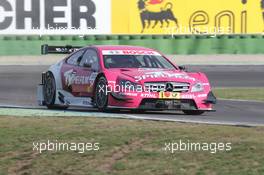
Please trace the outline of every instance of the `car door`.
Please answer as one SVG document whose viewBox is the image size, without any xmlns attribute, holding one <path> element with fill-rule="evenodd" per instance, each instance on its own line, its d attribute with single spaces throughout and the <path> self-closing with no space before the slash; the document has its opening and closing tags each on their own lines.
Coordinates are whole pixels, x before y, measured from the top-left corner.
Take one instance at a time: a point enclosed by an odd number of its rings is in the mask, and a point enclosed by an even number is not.
<svg viewBox="0 0 264 175">
<path fill-rule="evenodd" d="M 71 93 L 75 96 L 78 95 L 79 91 L 80 90 L 76 89 L 76 85 L 79 83 L 78 80 L 77 74 L 79 67 L 80 62 L 83 55 L 85 51 L 85 49 L 82 49 L 78 51 L 69 56 L 65 61 L 65 62 L 62 67 L 61 72 L 62 86 L 63 90 L 67 91 Z"/>
<path fill-rule="evenodd" d="M 77 76 L 79 77 L 79 84 L 75 87 L 79 90 L 80 96 L 86 97 L 92 97 L 93 95 L 93 85 L 96 78 L 98 74 L 99 70 L 99 57 L 98 53 L 95 49 L 91 48 L 88 48 L 84 53 L 81 60 L 79 64 L 79 68 L 77 72 Z"/>
</svg>

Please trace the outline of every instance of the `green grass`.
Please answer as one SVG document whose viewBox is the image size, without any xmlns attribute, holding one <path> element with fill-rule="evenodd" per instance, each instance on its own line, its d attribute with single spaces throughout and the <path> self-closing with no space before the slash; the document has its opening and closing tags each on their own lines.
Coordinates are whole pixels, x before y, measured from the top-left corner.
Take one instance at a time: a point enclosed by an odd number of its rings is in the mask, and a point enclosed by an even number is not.
<svg viewBox="0 0 264 175">
<path fill-rule="evenodd" d="M 264 101 L 264 88 L 217 88 L 213 90 L 215 94 L 218 98 L 230 99 L 247 100 L 251 100 Z"/>
<path fill-rule="evenodd" d="M 264 127 L 247 128 L 239 127 L 190 124 L 183 124 L 168 122 L 140 121 L 116 119 L 101 119 L 77 117 L 47 117 L 43 118 L 31 117 L 0 117 L 0 174 L 76 174 L 80 175 L 84 174 L 99 175 L 109 174 L 120 175 L 171 175 L 180 174 L 212 175 L 217 174 L 221 175 L 230 174 L 235 175 L 264 174 L 264 140 L 263 135 L 264 131 Z M 32 142 L 55 140 L 61 142 L 100 142 L 100 150 L 81 154 L 74 152 L 45 152 L 40 154 L 32 150 Z M 218 142 L 232 142 L 232 150 L 227 152 L 220 151 L 213 155 L 209 152 L 195 151 L 183 152 L 177 151 L 173 154 L 163 150 L 165 143 L 172 142 L 179 142 L 180 140 L 194 142 Z"/>
</svg>

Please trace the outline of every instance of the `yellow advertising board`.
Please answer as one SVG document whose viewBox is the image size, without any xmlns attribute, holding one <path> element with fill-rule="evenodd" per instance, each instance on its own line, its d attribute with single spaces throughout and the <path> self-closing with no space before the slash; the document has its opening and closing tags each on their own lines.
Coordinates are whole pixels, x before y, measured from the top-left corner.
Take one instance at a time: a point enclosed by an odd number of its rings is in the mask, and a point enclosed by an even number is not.
<svg viewBox="0 0 264 175">
<path fill-rule="evenodd" d="M 251 34 L 262 33 L 264 30 L 264 0 L 112 0 L 112 33 L 115 34 L 182 34 L 205 33 L 216 34 L 214 33 L 239 34 L 244 33 Z"/>
</svg>

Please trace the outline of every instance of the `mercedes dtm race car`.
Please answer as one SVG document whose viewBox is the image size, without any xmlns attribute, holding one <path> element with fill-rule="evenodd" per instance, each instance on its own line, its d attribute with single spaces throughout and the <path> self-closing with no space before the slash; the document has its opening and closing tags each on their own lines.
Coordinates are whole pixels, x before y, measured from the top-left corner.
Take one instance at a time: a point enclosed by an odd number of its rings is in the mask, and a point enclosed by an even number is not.
<svg viewBox="0 0 264 175">
<path fill-rule="evenodd" d="M 199 72 L 195 73 L 185 71 L 184 67 L 177 66 L 162 54 L 155 50 L 141 47 L 129 46 L 89 46 L 84 48 L 68 46 L 67 47 L 42 45 L 42 54 L 47 54 L 51 53 L 58 54 L 69 54 L 66 58 L 50 67 L 48 71 L 42 74 L 42 83 L 38 87 L 38 101 L 40 105 L 44 105 L 51 109 L 65 109 L 72 106 L 77 107 L 96 107 L 101 111 L 105 111 L 111 109 L 124 109 L 145 111 L 146 110 L 173 110 L 182 111 L 186 114 L 191 115 L 199 115 L 207 111 L 214 111 L 212 105 L 216 103 L 216 99 L 211 90 L 209 82 L 205 74 Z"/>
</svg>

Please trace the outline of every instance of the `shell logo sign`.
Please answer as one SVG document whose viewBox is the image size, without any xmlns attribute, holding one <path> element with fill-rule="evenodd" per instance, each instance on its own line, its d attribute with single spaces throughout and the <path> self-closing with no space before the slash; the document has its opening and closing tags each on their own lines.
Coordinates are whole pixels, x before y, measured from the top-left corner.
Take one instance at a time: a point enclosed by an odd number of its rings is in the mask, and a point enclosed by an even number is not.
<svg viewBox="0 0 264 175">
<path fill-rule="evenodd" d="M 219 1 L 197 0 L 126 0 L 128 1 L 120 0 L 112 0 L 112 33 L 117 34 L 195 34 L 205 33 L 216 34 L 230 34 L 234 33 L 238 34 L 249 33 L 262 33 L 264 30 L 264 0 L 223 0 Z"/>
</svg>

